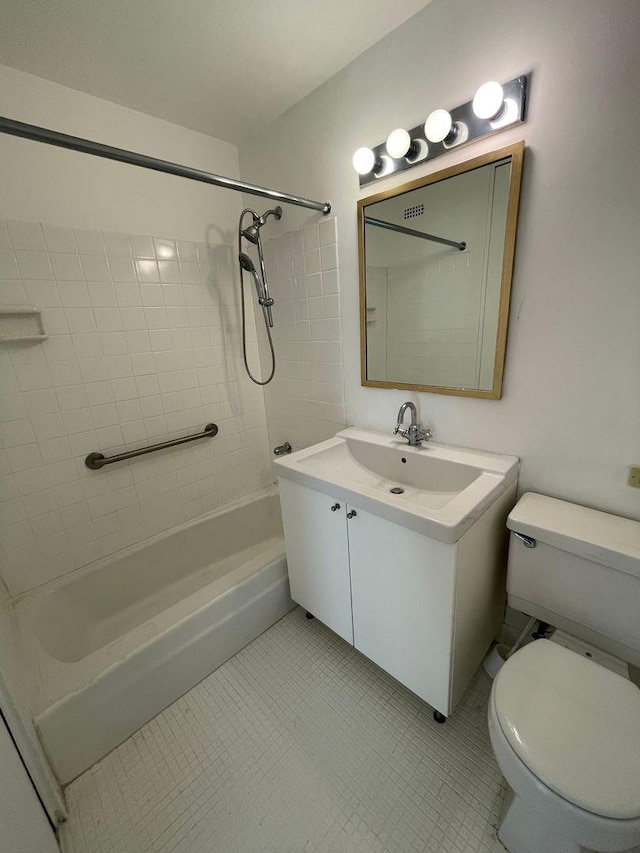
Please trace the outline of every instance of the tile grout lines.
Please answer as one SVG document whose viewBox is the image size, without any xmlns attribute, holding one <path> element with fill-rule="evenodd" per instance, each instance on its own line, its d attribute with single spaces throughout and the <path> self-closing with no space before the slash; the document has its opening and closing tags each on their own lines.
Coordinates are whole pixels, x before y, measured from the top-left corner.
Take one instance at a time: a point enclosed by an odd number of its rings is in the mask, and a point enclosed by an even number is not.
<svg viewBox="0 0 640 853">
<path fill-rule="evenodd" d="M 67 788 L 71 817 L 61 834 L 64 853 L 240 853 L 296 851 L 311 853 L 443 853 L 504 853 L 494 831 L 503 783 L 492 756 L 485 720 L 490 680 L 479 671 L 452 718 L 442 727 L 433 724 L 431 709 L 318 622 L 309 622 L 300 608 L 288 615 L 74 782 Z"/>
</svg>

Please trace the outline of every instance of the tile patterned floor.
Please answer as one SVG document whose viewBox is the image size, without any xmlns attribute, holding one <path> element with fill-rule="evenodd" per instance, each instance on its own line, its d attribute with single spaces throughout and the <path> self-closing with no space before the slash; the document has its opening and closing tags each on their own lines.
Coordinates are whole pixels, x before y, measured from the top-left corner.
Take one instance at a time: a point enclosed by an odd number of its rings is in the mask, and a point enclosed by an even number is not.
<svg viewBox="0 0 640 853">
<path fill-rule="evenodd" d="M 70 785 L 67 790 L 71 816 L 61 833 L 64 853 L 306 853 L 505 853 L 494 835 L 503 784 L 491 752 L 486 724 L 486 706 L 491 682 L 481 669 L 445 726 L 434 724 L 431 709 L 315 620 L 309 622 L 297 608 Z"/>
</svg>

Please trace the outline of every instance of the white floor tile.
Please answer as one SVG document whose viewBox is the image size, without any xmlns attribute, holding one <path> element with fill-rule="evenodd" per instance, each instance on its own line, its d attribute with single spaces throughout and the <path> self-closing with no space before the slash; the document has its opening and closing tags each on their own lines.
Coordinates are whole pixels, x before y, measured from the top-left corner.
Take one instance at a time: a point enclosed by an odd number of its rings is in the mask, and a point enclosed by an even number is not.
<svg viewBox="0 0 640 853">
<path fill-rule="evenodd" d="M 297 608 L 66 788 L 71 818 L 60 833 L 64 853 L 280 853 L 412 853 L 417 850 L 426 853 L 505 853 L 494 835 L 503 782 L 492 755 L 486 724 L 486 708 L 491 682 L 481 669 L 452 716 L 443 727 L 433 722 L 431 709 L 315 620 L 309 622 Z"/>
</svg>

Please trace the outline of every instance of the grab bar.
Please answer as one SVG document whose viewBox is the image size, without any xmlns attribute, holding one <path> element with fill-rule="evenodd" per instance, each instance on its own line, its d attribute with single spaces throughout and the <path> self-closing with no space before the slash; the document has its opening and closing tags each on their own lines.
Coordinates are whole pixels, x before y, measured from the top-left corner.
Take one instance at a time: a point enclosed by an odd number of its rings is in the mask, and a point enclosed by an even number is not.
<svg viewBox="0 0 640 853">
<path fill-rule="evenodd" d="M 125 452 L 109 457 L 105 457 L 104 454 L 98 452 L 90 453 L 85 460 L 85 465 L 92 470 L 96 470 L 100 469 L 106 465 L 132 458 L 159 450 L 175 446 L 200 439 L 210 437 L 214 437 L 218 432 L 218 428 L 216 424 L 212 423 L 208 423 L 204 428 L 203 432 L 180 438 L 170 440 L 146 447 Z"/>
</svg>

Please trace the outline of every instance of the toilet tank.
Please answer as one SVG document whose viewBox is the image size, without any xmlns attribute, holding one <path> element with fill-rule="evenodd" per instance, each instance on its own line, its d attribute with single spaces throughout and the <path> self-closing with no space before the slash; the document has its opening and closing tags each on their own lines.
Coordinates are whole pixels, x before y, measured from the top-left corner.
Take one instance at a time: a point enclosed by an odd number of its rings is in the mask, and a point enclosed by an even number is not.
<svg viewBox="0 0 640 853">
<path fill-rule="evenodd" d="M 507 583 L 507 601 L 511 607 L 541 619 L 631 663 L 640 667 L 640 523 L 535 493 L 525 493 L 507 518 L 510 531 Z"/>
</svg>

